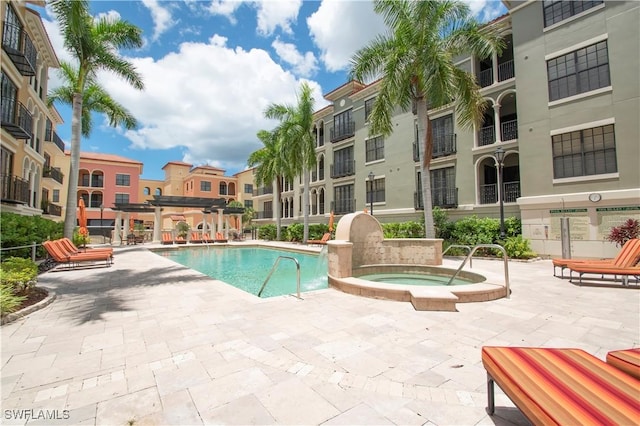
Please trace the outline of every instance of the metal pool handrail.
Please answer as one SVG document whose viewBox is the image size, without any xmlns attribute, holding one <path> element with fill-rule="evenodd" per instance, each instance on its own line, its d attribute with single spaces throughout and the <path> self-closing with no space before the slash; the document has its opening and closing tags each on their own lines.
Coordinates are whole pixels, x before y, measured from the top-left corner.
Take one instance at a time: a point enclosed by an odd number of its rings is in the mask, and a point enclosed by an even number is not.
<svg viewBox="0 0 640 426">
<path fill-rule="evenodd" d="M 462 248 L 467 249 L 468 252 L 471 252 L 472 248 L 471 246 L 465 245 L 453 244 L 449 246 L 448 246 L 442 254 L 444 256 L 449 249 L 452 248 Z M 472 260 L 470 257 L 469 262 L 470 267 L 472 267 Z"/>
<path fill-rule="evenodd" d="M 297 298 L 301 300 L 300 293 L 300 266 L 298 261 L 296 258 L 288 256 L 279 256 L 276 260 L 267 277 L 261 287 L 258 293 L 258 297 L 260 297 L 267 283 L 271 277 L 275 270 L 281 259 L 289 259 L 294 261 L 296 265 L 297 273 Z"/>
<path fill-rule="evenodd" d="M 508 269 L 508 260 L 507 255 L 505 249 L 501 245 L 495 244 L 480 244 L 473 247 L 471 251 L 463 261 L 462 263 L 453 275 L 447 284 L 450 285 L 458 274 L 462 269 L 466 263 L 473 255 L 477 249 L 482 248 L 493 248 L 498 249 L 502 252 L 504 265 L 505 280 L 506 298 L 509 299 L 510 297 L 510 291 Z"/>
</svg>

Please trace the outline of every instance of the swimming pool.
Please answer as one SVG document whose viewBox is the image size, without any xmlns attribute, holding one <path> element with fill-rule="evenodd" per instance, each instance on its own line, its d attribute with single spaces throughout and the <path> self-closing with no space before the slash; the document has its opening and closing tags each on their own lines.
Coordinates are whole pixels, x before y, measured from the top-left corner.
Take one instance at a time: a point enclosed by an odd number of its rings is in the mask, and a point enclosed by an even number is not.
<svg viewBox="0 0 640 426">
<path fill-rule="evenodd" d="M 447 286 L 451 277 L 444 275 L 400 273 L 380 273 L 378 274 L 359 275 L 358 278 L 369 281 L 393 284 L 413 285 L 422 286 Z M 456 278 L 449 285 L 465 285 L 473 283 L 469 280 L 460 278 Z"/>
<path fill-rule="evenodd" d="M 259 290 L 278 257 L 283 256 L 294 257 L 300 265 L 300 292 L 327 288 L 327 269 L 326 256 L 258 247 L 210 247 L 184 248 L 176 250 L 162 250 L 155 253 L 216 279 L 227 283 L 252 294 L 257 295 Z M 277 269 L 271 277 L 263 292 L 261 297 L 270 297 L 296 293 L 296 267 L 293 261 L 282 258 Z"/>
</svg>

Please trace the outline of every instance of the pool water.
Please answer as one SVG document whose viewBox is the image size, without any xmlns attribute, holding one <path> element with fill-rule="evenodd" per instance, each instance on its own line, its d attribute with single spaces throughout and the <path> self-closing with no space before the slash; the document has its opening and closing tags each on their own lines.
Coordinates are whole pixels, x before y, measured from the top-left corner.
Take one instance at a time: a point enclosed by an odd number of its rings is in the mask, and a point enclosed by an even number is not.
<svg viewBox="0 0 640 426">
<path fill-rule="evenodd" d="M 327 265 L 326 256 L 271 249 L 252 247 L 211 247 L 201 247 L 157 252 L 155 253 L 216 279 L 223 281 L 256 296 L 279 256 L 294 257 L 300 265 L 300 292 L 327 288 Z M 270 279 L 262 293 L 261 297 L 270 297 L 296 293 L 296 285 L 297 279 L 295 262 L 289 259 L 281 259 L 277 268 Z"/>
<path fill-rule="evenodd" d="M 423 286 L 446 286 L 451 277 L 449 276 L 430 275 L 422 274 L 413 274 L 405 273 L 401 274 L 395 273 L 389 274 L 369 274 L 356 277 L 367 281 L 382 282 L 392 284 L 416 285 Z M 455 278 L 450 285 L 461 285 L 470 284 L 471 282 L 465 279 Z"/>
</svg>

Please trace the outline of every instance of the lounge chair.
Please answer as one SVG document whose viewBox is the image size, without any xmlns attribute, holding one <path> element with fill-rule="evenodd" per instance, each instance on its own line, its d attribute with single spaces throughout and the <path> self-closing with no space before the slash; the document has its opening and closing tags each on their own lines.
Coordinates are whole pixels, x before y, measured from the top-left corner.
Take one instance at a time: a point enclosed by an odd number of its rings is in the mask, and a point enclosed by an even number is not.
<svg viewBox="0 0 640 426">
<path fill-rule="evenodd" d="M 554 270 L 554 276 L 558 276 L 556 272 L 556 268 L 561 268 L 561 278 L 565 278 L 563 271 L 573 264 L 593 264 L 603 266 L 609 265 L 623 267 L 634 266 L 640 259 L 640 239 L 632 239 L 626 242 L 615 258 L 598 260 L 582 260 L 559 258 L 552 259 Z"/>
<path fill-rule="evenodd" d="M 320 240 L 307 240 L 307 244 L 318 244 L 325 245 L 331 238 L 331 233 L 327 232 L 326 234 L 325 232 Z"/>
<path fill-rule="evenodd" d="M 174 242 L 174 240 L 171 232 L 163 232 L 162 235 L 162 239 L 161 243 L 164 244 L 173 244 Z"/>
<path fill-rule="evenodd" d="M 189 242 L 194 243 L 202 243 L 203 241 L 202 237 L 200 236 L 199 236 L 198 232 L 192 232 L 191 235 Z"/>
<path fill-rule="evenodd" d="M 556 425 L 617 424 L 636 424 L 640 418 L 640 381 L 580 349 L 501 347 L 484 346 L 482 350 L 482 361 L 487 373 L 488 406 L 487 411 L 489 415 L 494 415 L 494 381 L 533 424 Z"/>
<path fill-rule="evenodd" d="M 84 250 L 80 250 L 71 240 L 65 237 L 55 241 L 58 242 L 65 248 L 67 252 L 71 254 L 90 253 L 106 252 L 111 254 L 113 257 L 113 248 L 109 247 L 91 248 L 85 248 Z"/>
<path fill-rule="evenodd" d="M 633 349 L 629 349 L 613 351 L 608 352 L 606 356 L 606 362 L 624 372 L 640 380 L 640 348 L 635 348 Z"/>
<path fill-rule="evenodd" d="M 215 238 L 214 242 L 219 243 L 227 243 L 228 241 L 228 239 L 224 237 L 224 236 L 221 232 L 217 232 L 215 236 Z"/>
<path fill-rule="evenodd" d="M 610 280 L 617 281 L 619 276 L 620 277 L 624 285 L 628 285 L 629 277 L 635 277 L 636 283 L 640 282 L 640 266 L 630 267 L 620 267 L 613 265 L 603 265 L 584 263 L 577 263 L 573 264 L 569 264 L 568 268 L 570 269 L 569 281 L 573 283 L 575 278 L 572 274 L 577 273 L 578 281 L 578 285 L 582 284 L 582 279 L 584 274 L 593 275 L 600 275 L 600 278 L 591 278 L 591 280 L 602 281 Z M 613 277 L 611 278 L 604 278 L 606 277 Z"/>
<path fill-rule="evenodd" d="M 107 252 L 87 253 L 72 254 L 66 251 L 61 244 L 53 241 L 44 241 L 43 245 L 51 257 L 58 263 L 65 265 L 70 269 L 80 266 L 81 264 L 90 263 L 95 264 L 95 262 L 105 261 L 105 266 L 110 266 L 112 262 L 112 254 Z"/>
<path fill-rule="evenodd" d="M 177 244 L 185 244 L 187 243 L 186 239 L 182 236 L 181 235 L 177 235 L 174 241 Z"/>
<path fill-rule="evenodd" d="M 203 233 L 201 238 L 203 243 L 205 243 L 209 244 L 214 242 L 215 241 L 211 239 L 208 233 Z"/>
</svg>

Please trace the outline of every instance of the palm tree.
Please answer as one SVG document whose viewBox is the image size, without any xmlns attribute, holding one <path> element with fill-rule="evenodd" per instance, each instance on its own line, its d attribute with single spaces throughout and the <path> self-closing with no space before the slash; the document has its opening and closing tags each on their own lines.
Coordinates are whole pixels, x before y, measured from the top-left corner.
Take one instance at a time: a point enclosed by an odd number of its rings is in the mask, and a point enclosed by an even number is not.
<svg viewBox="0 0 640 426">
<path fill-rule="evenodd" d="M 367 46 L 359 50 L 351 59 L 351 77 L 361 81 L 370 81 L 381 76 L 380 88 L 370 118 L 370 133 L 387 136 L 392 133 L 392 112 L 397 105 L 406 111 L 416 104 L 418 128 L 419 153 L 421 161 L 421 176 L 426 238 L 435 238 L 432 209 L 430 167 L 433 145 L 430 120 L 427 111 L 427 101 L 438 106 L 454 103 L 458 124 L 463 127 L 470 127 L 481 122 L 486 106 L 474 76 L 455 65 L 456 58 L 462 55 L 473 55 L 483 58 L 501 50 L 504 44 L 497 26 L 482 26 L 472 16 L 467 5 L 457 0 L 423 1 L 399 0 L 374 0 L 374 11 L 382 16 L 391 33 L 379 36 Z"/>
<path fill-rule="evenodd" d="M 276 183 L 276 199 L 275 204 L 276 226 L 276 240 L 281 240 L 281 234 L 280 195 L 282 191 L 282 179 L 284 176 L 291 177 L 288 167 L 288 164 L 282 154 L 280 139 L 275 131 L 260 130 L 257 134 L 264 146 L 250 154 L 248 161 L 249 167 L 256 167 L 254 177 L 255 181 L 258 186 L 272 184 L 275 179 Z"/>
<path fill-rule="evenodd" d="M 308 240 L 309 232 L 309 172 L 316 164 L 315 141 L 313 134 L 313 126 L 314 100 L 312 90 L 308 83 L 303 82 L 300 87 L 296 105 L 270 104 L 265 111 L 265 117 L 281 121 L 275 129 L 282 144 L 283 154 L 286 159 L 290 169 L 294 176 L 303 176 L 304 187 L 302 199 L 302 204 L 304 220 L 303 243 Z"/>
<path fill-rule="evenodd" d="M 88 135 L 91 129 L 91 111 L 107 113 L 111 126 L 121 124 L 128 128 L 134 128 L 137 122 L 130 114 L 110 97 L 97 83 L 97 72 L 103 70 L 110 71 L 122 78 L 137 89 L 142 90 L 144 85 L 133 65 L 118 55 L 118 49 L 128 49 L 142 46 L 141 29 L 127 22 L 109 17 L 94 19 L 89 13 L 89 5 L 87 0 L 55 0 L 50 4 L 60 26 L 66 49 L 71 52 L 77 62 L 77 66 L 63 66 L 62 72 L 68 86 L 52 93 L 53 98 L 63 102 L 71 103 L 72 109 L 69 182 L 64 227 L 64 236 L 71 238 L 76 224 L 76 201 L 81 141 L 81 134 Z"/>
</svg>

